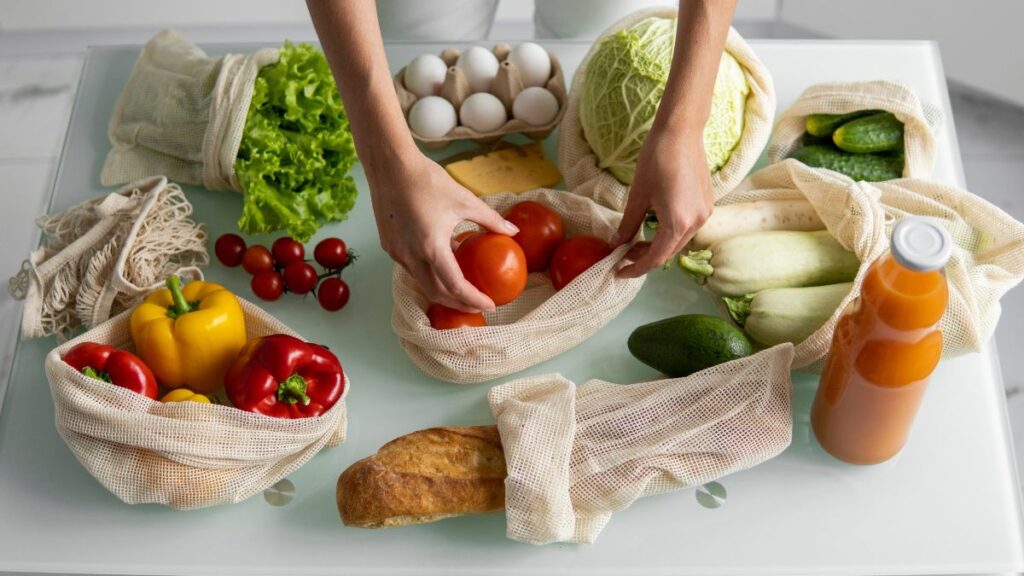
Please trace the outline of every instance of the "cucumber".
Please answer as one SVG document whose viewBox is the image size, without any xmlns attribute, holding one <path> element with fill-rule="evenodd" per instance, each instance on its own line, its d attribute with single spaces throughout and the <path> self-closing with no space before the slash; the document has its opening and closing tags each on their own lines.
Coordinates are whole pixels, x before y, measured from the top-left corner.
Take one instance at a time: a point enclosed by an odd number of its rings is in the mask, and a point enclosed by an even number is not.
<svg viewBox="0 0 1024 576">
<path fill-rule="evenodd" d="M 849 122 L 836 129 L 832 136 L 833 142 L 842 150 L 852 153 L 861 154 L 890 151 L 899 148 L 903 144 L 904 128 L 903 123 L 890 113 L 885 112 L 880 114 L 860 118 Z"/>
<path fill-rule="evenodd" d="M 724 297 L 730 316 L 743 327 L 750 338 L 762 346 L 769 347 L 784 342 L 800 343 L 809 337 L 829 319 L 852 288 L 852 282 L 811 287 L 770 289 L 739 298 Z"/>
<path fill-rule="evenodd" d="M 627 344 L 629 351 L 635 358 L 670 377 L 686 376 L 713 366 L 747 356 L 752 353 L 752 346 L 742 331 L 724 319 L 715 316 L 694 314 L 671 317 L 636 328 L 629 337 Z"/>
<path fill-rule="evenodd" d="M 801 136 L 800 142 L 802 146 L 819 145 L 829 145 L 833 143 L 830 135 L 822 137 L 814 136 L 806 132 Z"/>
<path fill-rule="evenodd" d="M 902 157 L 889 157 L 870 154 L 854 154 L 840 150 L 834 146 L 818 145 L 813 145 L 799 148 L 792 157 L 811 167 L 823 168 L 841 173 L 857 181 L 881 181 L 894 179 L 902 177 L 904 163 Z"/>
<path fill-rule="evenodd" d="M 806 117 L 805 122 L 805 127 L 808 134 L 817 137 L 828 137 L 832 135 L 834 131 L 844 124 L 856 119 L 877 114 L 883 111 L 878 110 L 862 110 L 843 114 L 812 114 Z"/>
<path fill-rule="evenodd" d="M 700 282 L 704 282 L 711 291 L 720 296 L 738 297 L 774 288 L 814 286 L 853 281 L 860 265 L 856 255 L 844 249 L 826 230 L 814 231 L 776 231 L 757 232 L 732 237 L 711 246 L 708 250 L 692 251 L 679 257 L 679 265 Z"/>
</svg>

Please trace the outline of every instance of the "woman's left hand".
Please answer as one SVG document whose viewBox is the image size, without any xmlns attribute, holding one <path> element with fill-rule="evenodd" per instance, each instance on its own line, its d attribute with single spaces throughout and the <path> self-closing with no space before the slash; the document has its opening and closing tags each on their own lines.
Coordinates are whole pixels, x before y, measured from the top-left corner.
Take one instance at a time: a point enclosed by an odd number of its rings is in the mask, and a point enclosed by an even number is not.
<svg viewBox="0 0 1024 576">
<path fill-rule="evenodd" d="M 650 132 L 639 155 L 634 180 L 630 188 L 622 221 L 612 242 L 613 248 L 628 243 L 635 235 L 644 222 L 648 211 L 654 211 L 659 225 L 653 242 L 638 242 L 625 257 L 633 262 L 618 270 L 618 276 L 624 278 L 638 277 L 665 262 L 685 246 L 712 213 L 714 197 L 704 151 L 702 135 L 679 135 L 659 129 L 656 125 Z"/>
</svg>

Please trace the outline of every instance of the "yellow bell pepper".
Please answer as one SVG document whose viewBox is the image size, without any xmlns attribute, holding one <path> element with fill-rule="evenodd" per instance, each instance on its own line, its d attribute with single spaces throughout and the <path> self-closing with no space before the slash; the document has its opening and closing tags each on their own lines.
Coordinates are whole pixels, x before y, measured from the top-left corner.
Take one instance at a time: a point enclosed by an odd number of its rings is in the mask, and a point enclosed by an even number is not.
<svg viewBox="0 0 1024 576">
<path fill-rule="evenodd" d="M 173 389 L 161 398 L 161 402 L 167 403 L 174 402 L 186 402 L 207 403 L 211 403 L 208 397 L 202 394 L 196 393 L 186 388 Z"/>
<path fill-rule="evenodd" d="M 130 329 L 137 353 L 152 370 L 160 384 L 167 388 L 187 387 L 203 394 L 222 387 L 225 374 L 246 342 L 246 332 L 243 311 L 235 295 L 216 283 L 201 281 L 191 282 L 182 288 L 178 276 L 171 276 L 167 282 L 167 288 L 151 293 L 131 314 Z"/>
</svg>

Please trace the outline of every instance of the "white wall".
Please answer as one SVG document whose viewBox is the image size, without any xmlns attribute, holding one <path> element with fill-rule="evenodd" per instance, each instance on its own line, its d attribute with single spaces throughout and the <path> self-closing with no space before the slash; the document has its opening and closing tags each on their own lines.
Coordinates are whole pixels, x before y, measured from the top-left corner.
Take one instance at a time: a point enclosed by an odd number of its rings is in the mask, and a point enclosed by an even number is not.
<svg viewBox="0 0 1024 576">
<path fill-rule="evenodd" d="M 1017 0 L 864 0 L 850 1 L 828 0 L 781 0 L 781 20 L 811 29 L 824 35 L 846 38 L 893 39 L 926 39 L 938 41 L 947 75 L 952 79 L 1020 104 L 1024 106 L 1024 48 L 1021 43 L 1021 30 L 1024 25 L 1024 2 Z"/>
<path fill-rule="evenodd" d="M 0 0 L 0 30 L 107 28 L 196 25 L 248 25 L 301 24 L 309 21 L 304 1 L 298 0 Z M 779 0 L 738 0 L 737 19 L 772 19 L 775 14 Z M 535 0 L 501 0 L 497 14 L 497 20 L 532 20 Z"/>
</svg>

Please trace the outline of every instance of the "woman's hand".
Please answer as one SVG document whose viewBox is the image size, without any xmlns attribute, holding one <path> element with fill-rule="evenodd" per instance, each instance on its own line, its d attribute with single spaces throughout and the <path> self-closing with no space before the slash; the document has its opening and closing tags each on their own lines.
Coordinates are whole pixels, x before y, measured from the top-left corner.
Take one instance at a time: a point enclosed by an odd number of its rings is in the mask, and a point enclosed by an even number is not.
<svg viewBox="0 0 1024 576">
<path fill-rule="evenodd" d="M 493 232 L 509 235 L 518 234 L 518 229 L 468 190 L 454 181 L 442 167 L 419 153 L 410 159 L 368 175 L 374 212 L 382 248 L 417 280 L 429 300 L 449 307 L 467 311 L 492 310 L 496 307 L 491 299 L 465 280 L 452 250 L 452 235 L 456 226 L 463 221 L 472 221 Z"/>
<path fill-rule="evenodd" d="M 618 276 L 625 278 L 638 277 L 665 262 L 684 247 L 711 214 L 714 200 L 701 134 L 679 136 L 656 126 L 650 132 L 639 155 L 634 180 L 630 188 L 624 215 L 612 245 L 617 247 L 630 241 L 642 225 L 649 209 L 656 214 L 658 221 L 657 234 L 652 242 L 638 242 L 625 257 L 633 262 L 618 270 Z"/>
</svg>

